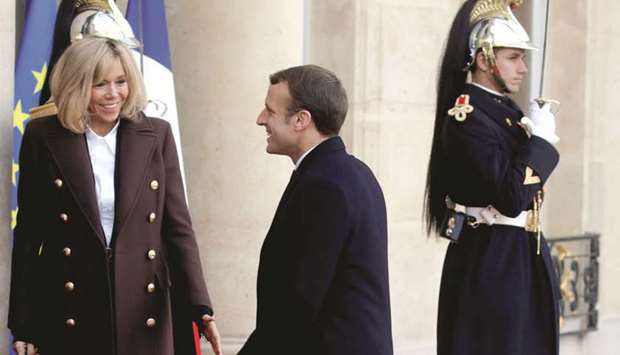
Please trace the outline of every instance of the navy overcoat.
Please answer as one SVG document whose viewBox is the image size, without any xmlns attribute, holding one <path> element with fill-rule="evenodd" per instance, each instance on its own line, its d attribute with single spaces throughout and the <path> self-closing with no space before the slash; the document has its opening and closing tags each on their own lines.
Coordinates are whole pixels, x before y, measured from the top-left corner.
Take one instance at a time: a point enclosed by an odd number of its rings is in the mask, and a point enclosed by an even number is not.
<svg viewBox="0 0 620 355">
<path fill-rule="evenodd" d="M 345 147 L 340 137 L 332 137 L 319 145 L 307 155 L 293 175 L 283 195 L 261 251 L 257 288 L 258 303 L 256 328 L 241 351 L 242 355 L 286 354 L 339 355 L 347 354 L 366 355 L 389 355 L 393 353 L 392 346 L 388 276 L 386 212 L 384 198 L 379 185 L 368 167 L 345 151 Z"/>
<path fill-rule="evenodd" d="M 458 243 L 450 243 L 446 254 L 442 275 L 439 306 L 437 346 L 439 355 L 552 355 L 558 353 L 558 286 L 549 251 L 543 237 L 541 255 L 537 255 L 537 242 L 535 234 L 518 227 L 496 224 L 491 226 L 465 227 Z M 519 123 L 524 114 L 510 98 L 495 95 L 476 86 L 467 83 L 461 103 L 468 100 L 473 109 L 462 122 L 448 115 L 441 138 L 450 174 L 444 177 L 451 199 L 466 206 L 479 207 L 494 206 L 502 215 L 515 217 L 524 210 L 531 209 L 534 196 L 540 191 L 558 162 L 558 152 L 550 143 L 536 136 L 529 137 Z"/>
</svg>

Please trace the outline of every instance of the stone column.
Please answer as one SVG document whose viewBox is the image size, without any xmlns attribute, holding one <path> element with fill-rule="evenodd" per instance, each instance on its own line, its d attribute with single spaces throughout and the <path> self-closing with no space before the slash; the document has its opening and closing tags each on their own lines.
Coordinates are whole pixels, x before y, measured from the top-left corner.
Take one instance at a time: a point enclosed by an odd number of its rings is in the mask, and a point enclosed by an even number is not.
<svg viewBox="0 0 620 355">
<path fill-rule="evenodd" d="M 11 262 L 12 238 L 10 227 L 11 216 L 10 212 L 11 190 L 11 172 L 13 128 L 12 123 L 13 105 L 14 71 L 16 27 L 16 1 L 8 1 L 3 6 L 4 10 L 0 15 L 0 76 L 2 80 L 0 87 L 0 133 L 0 164 L 3 168 L 0 172 L 0 218 L 0 284 L 6 285 L 0 289 L 0 318 L 3 330 L 0 334 L 0 352 L 5 352 L 9 347 L 8 331 L 6 331 L 6 321 L 8 306 Z"/>
<path fill-rule="evenodd" d="M 584 122 L 584 147 L 583 162 L 584 166 L 583 183 L 578 187 L 583 190 L 584 198 L 581 210 L 584 230 L 601 232 L 601 240 L 599 310 L 599 329 L 587 335 L 584 339 L 584 347 L 587 354 L 616 354 L 620 346 L 620 287 L 617 281 L 620 270 L 620 220 L 619 216 L 620 182 L 620 125 L 618 121 L 618 92 L 620 92 L 620 69 L 617 59 L 620 55 L 620 31 L 617 26 L 617 16 L 620 12 L 620 3 L 613 0 L 591 0 L 583 2 L 575 2 L 578 8 L 574 13 L 583 14 L 585 23 L 585 44 L 583 48 L 585 80 L 585 96 L 578 99 L 583 101 L 586 108 L 583 116 L 574 118 Z M 565 34 L 567 38 L 572 38 L 573 32 Z M 567 19 L 575 14 L 565 14 Z"/>
<path fill-rule="evenodd" d="M 172 56 L 188 187 L 189 203 L 199 243 L 208 286 L 214 303 L 218 325 L 224 339 L 225 354 L 234 354 L 254 327 L 256 299 L 256 278 L 260 248 L 292 169 L 292 164 L 288 158 L 266 155 L 266 130 L 255 125 L 255 119 L 264 106 L 264 100 L 269 83 L 268 75 L 280 69 L 302 63 L 303 1 L 277 0 L 247 1 L 243 0 L 203 1 L 178 0 L 166 2 Z"/>
</svg>

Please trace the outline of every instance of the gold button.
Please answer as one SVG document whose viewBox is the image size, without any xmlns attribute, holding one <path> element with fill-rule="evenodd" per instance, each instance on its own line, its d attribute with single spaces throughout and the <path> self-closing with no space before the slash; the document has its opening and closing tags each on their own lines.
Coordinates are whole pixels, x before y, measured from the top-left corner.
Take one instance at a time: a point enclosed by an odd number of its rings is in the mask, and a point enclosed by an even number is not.
<svg viewBox="0 0 620 355">
<path fill-rule="evenodd" d="M 156 219 L 156 214 L 153 212 L 149 214 L 148 219 L 149 223 L 154 223 Z"/>
<path fill-rule="evenodd" d="M 148 318 L 146 321 L 146 326 L 150 328 L 154 327 L 156 324 L 156 320 L 153 318 Z"/>
<path fill-rule="evenodd" d="M 74 327 L 76 325 L 76 321 L 74 319 L 70 318 L 66 320 L 66 325 L 70 327 Z"/>
<path fill-rule="evenodd" d="M 153 284 L 155 283 L 149 283 L 146 288 L 148 293 L 154 293 L 156 289 L 155 285 Z"/>
<path fill-rule="evenodd" d="M 66 223 L 67 223 L 69 218 L 67 214 L 65 213 L 61 213 L 59 216 L 62 221 Z"/>
<path fill-rule="evenodd" d="M 71 256 L 72 251 L 69 247 L 65 247 L 63 250 L 63 254 L 68 257 L 69 256 Z"/>
<path fill-rule="evenodd" d="M 153 260 L 155 259 L 157 254 L 155 250 L 152 249 L 148 250 L 147 255 L 147 256 L 149 260 Z"/>
<path fill-rule="evenodd" d="M 150 188 L 154 191 L 158 190 L 159 186 L 159 182 L 156 180 L 152 180 L 150 183 Z"/>
<path fill-rule="evenodd" d="M 54 180 L 54 184 L 57 186 L 55 187 L 62 188 L 63 184 L 63 181 L 60 179 L 58 178 Z"/>
<path fill-rule="evenodd" d="M 73 282 L 70 281 L 65 283 L 65 289 L 70 292 L 72 292 L 75 288 L 75 286 Z"/>
</svg>

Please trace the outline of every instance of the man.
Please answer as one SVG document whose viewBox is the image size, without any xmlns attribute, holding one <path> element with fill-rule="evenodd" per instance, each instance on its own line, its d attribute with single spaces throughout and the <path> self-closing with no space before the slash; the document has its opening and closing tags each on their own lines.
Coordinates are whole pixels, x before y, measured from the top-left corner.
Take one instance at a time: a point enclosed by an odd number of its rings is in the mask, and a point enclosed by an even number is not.
<svg viewBox="0 0 620 355">
<path fill-rule="evenodd" d="M 338 78 L 332 73 L 318 66 L 308 65 L 289 68 L 271 75 L 265 105 L 256 122 L 267 130 L 267 153 L 289 156 L 295 165 L 295 170 L 279 204 L 261 252 L 257 286 L 258 307 L 256 328 L 239 354 L 244 355 L 284 354 L 361 355 L 367 354 L 382 355 L 392 354 L 388 277 L 386 211 L 382 191 L 371 171 L 363 162 L 348 154 L 338 133 L 344 121 L 348 107 L 346 93 Z"/>
<path fill-rule="evenodd" d="M 543 198 L 543 187 L 558 163 L 559 154 L 554 146 L 558 141 L 554 116 L 548 103 L 533 101 L 527 117 L 508 95 L 517 93 L 528 72 L 525 60 L 526 51 L 533 49 L 527 34 L 512 12 L 512 8 L 520 4 L 522 0 L 467 0 L 461 7 L 453 22 L 444 55 L 439 77 L 434 136 L 427 178 L 426 212 L 428 232 L 434 231 L 452 240 L 447 250 L 443 267 L 439 299 L 437 331 L 437 355 L 558 355 L 558 285 L 549 249 L 540 232 L 540 210 Z M 471 81 L 465 81 L 469 73 Z"/>
</svg>

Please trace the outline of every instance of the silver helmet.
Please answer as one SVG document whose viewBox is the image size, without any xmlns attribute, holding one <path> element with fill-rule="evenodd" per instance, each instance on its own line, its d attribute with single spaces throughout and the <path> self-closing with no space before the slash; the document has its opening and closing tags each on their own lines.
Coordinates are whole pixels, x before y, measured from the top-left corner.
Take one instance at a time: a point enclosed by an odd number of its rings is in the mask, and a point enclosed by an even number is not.
<svg viewBox="0 0 620 355">
<path fill-rule="evenodd" d="M 495 66 L 495 59 L 494 48 L 501 47 L 518 48 L 528 50 L 534 50 L 538 49 L 531 43 L 529 36 L 512 12 L 512 8 L 522 5 L 523 0 L 478 0 L 474 6 L 470 16 L 470 25 L 472 28 L 469 39 L 469 60 L 467 64 L 466 70 L 472 69 L 477 51 L 481 49 L 489 65 Z"/>
<path fill-rule="evenodd" d="M 113 0 L 78 0 L 75 5 L 77 9 L 78 13 L 73 20 L 70 31 L 70 38 L 72 42 L 88 36 L 104 37 L 120 41 L 130 48 L 135 48 L 140 47 L 140 42 L 136 39 L 131 27 Z"/>
</svg>

